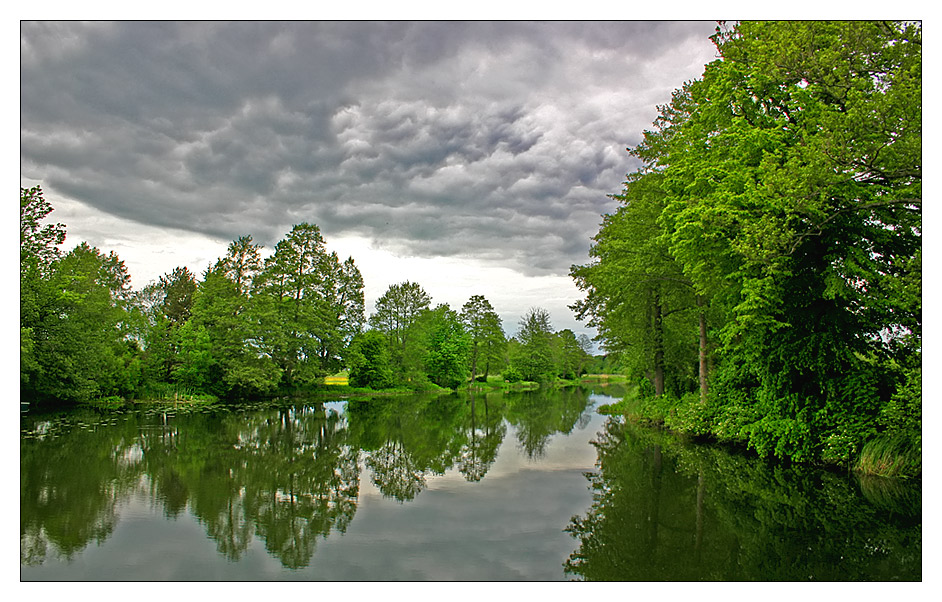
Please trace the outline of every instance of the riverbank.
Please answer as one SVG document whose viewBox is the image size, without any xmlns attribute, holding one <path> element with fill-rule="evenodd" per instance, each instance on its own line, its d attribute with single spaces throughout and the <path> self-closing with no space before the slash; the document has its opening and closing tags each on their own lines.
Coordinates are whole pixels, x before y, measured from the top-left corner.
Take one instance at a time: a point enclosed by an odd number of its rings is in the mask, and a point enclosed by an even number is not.
<svg viewBox="0 0 942 602">
<path fill-rule="evenodd" d="M 624 398 L 615 403 L 601 406 L 597 411 L 602 414 L 622 416 L 640 425 L 656 427 L 678 435 L 758 453 L 749 444 L 748 438 L 744 433 L 750 427 L 745 417 L 730 416 L 709 402 L 702 404 L 693 395 L 678 399 L 666 395 L 659 398 L 641 397 L 636 387 L 632 387 Z M 834 441 L 820 441 L 818 455 L 808 458 L 790 459 L 798 463 L 843 469 L 871 477 L 912 479 L 921 477 L 921 447 L 901 437 L 884 434 L 876 434 L 865 441 L 844 442 L 847 450 L 840 454 L 834 453 Z"/>
<path fill-rule="evenodd" d="M 270 396 L 271 398 L 300 396 L 317 399 L 342 399 L 412 395 L 416 393 L 438 395 L 444 395 L 460 392 L 507 392 L 536 391 L 542 388 L 557 389 L 580 386 L 603 386 L 615 384 L 623 385 L 628 382 L 625 376 L 613 374 L 592 374 L 573 379 L 556 379 L 543 383 L 532 381 L 506 381 L 499 375 L 490 375 L 486 382 L 478 381 L 453 389 L 443 387 L 427 382 L 411 386 L 404 386 L 381 389 L 350 386 L 347 374 L 343 372 L 321 378 L 314 385 L 293 391 L 281 391 Z M 106 410 L 138 405 L 183 404 L 209 404 L 219 402 L 219 398 L 210 394 L 195 392 L 186 388 L 168 386 L 151 391 L 141 398 L 126 398 L 111 396 L 83 402 L 79 405 Z"/>
</svg>

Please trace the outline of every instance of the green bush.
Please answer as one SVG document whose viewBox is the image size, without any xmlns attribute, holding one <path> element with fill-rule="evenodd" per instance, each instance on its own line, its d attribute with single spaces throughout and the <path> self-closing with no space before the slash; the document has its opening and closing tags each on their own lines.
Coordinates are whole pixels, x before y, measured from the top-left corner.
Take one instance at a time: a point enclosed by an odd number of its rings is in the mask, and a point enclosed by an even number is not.
<svg viewBox="0 0 942 602">
<path fill-rule="evenodd" d="M 116 409 L 125 405 L 125 400 L 119 396 L 110 396 L 86 401 L 83 405 L 106 409 Z"/>
<path fill-rule="evenodd" d="M 507 382 L 514 383 L 519 382 L 523 380 L 523 376 L 516 368 L 512 366 L 508 366 L 502 373 L 502 378 Z"/>
</svg>

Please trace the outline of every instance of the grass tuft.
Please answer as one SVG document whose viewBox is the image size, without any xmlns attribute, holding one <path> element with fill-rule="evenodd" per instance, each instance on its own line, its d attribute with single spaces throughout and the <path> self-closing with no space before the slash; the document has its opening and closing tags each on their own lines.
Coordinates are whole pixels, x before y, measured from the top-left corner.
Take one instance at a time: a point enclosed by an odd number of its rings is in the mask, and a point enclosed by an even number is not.
<svg viewBox="0 0 942 602">
<path fill-rule="evenodd" d="M 863 475 L 889 477 L 913 477 L 921 475 L 921 450 L 907 438 L 900 436 L 881 435 L 865 444 L 862 449 L 855 470 Z"/>
</svg>

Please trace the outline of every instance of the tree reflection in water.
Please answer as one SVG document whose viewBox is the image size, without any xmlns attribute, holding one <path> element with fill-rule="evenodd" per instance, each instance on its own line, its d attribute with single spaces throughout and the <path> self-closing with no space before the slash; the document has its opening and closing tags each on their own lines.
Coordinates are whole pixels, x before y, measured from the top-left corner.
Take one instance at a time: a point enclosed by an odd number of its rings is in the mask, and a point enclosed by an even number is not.
<svg viewBox="0 0 942 602">
<path fill-rule="evenodd" d="M 598 451 L 597 471 L 587 474 L 595 502 L 584 516 L 575 516 L 567 529 L 580 543 L 565 564 L 566 574 L 586 580 L 681 581 L 810 580 L 921 580 L 921 508 L 918 483 L 899 486 L 900 493 L 871 502 L 853 477 L 820 470 L 768 464 L 748 455 L 731 453 L 717 446 L 697 446 L 664 433 L 611 420 L 594 443 Z"/>
<path fill-rule="evenodd" d="M 429 478 L 456 469 L 469 483 L 483 480 L 495 461 L 511 420 L 528 454 L 538 455 L 555 432 L 569 432 L 585 418 L 588 394 L 580 392 L 427 396 L 399 396 L 347 402 L 344 411 L 327 410 L 323 404 L 264 403 L 238 406 L 159 406 L 121 413 L 80 410 L 43 418 L 24 416 L 21 443 L 21 558 L 23 565 L 42 564 L 50 551 L 69 559 L 93 541 L 104 542 L 115 529 L 122 505 L 133 496 L 142 497 L 169 518 L 193 514 L 216 545 L 218 552 L 230 561 L 240 561 L 256 537 L 288 569 L 309 566 L 319 540 L 334 532 L 344 533 L 357 513 L 361 460 L 371 481 L 384 496 L 404 503 L 414 500 L 427 486 Z"/>
<path fill-rule="evenodd" d="M 169 517 L 187 510 L 197 517 L 226 559 L 239 560 L 255 535 L 264 541 L 266 549 L 288 568 L 306 567 L 313 555 L 317 539 L 326 537 L 332 531 L 344 532 L 355 514 L 359 488 L 358 449 L 350 444 L 344 418 L 335 411 L 327 413 L 321 405 L 242 412 L 219 408 L 177 416 L 149 412 L 128 415 L 115 426 L 90 413 L 83 423 L 72 417 L 63 425 L 53 446 L 30 436 L 22 438 L 21 555 L 22 564 L 42 564 L 49 544 L 67 558 L 93 541 L 101 542 L 114 528 L 117 502 L 138 492 L 143 484 Z"/>
</svg>

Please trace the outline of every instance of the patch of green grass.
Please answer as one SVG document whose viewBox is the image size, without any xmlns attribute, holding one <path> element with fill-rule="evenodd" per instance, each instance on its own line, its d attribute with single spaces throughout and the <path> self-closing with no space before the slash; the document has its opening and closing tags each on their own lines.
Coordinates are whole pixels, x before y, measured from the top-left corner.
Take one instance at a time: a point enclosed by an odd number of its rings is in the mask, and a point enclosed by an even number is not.
<svg viewBox="0 0 942 602">
<path fill-rule="evenodd" d="M 912 477 L 921 475 L 921 449 L 915 445 L 907 438 L 900 436 L 893 436 L 881 435 L 867 442 L 863 447 L 854 469 L 861 474 L 886 477 Z"/>
<path fill-rule="evenodd" d="M 628 382 L 628 377 L 623 375 L 613 374 L 586 374 L 579 378 L 580 383 L 591 384 L 624 384 Z"/>
<path fill-rule="evenodd" d="M 123 407 L 126 402 L 122 397 L 116 396 L 110 396 L 87 401 L 83 403 L 83 405 L 103 409 L 117 409 Z"/>
</svg>

